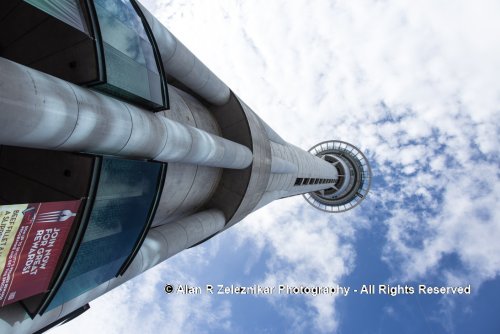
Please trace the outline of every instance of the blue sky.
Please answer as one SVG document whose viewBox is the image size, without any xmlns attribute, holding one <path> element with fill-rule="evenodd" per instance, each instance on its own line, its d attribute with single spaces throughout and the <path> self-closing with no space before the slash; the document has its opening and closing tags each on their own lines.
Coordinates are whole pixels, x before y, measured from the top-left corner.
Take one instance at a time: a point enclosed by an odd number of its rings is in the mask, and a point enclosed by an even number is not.
<svg viewBox="0 0 500 334">
<path fill-rule="evenodd" d="M 222 333 L 285 333 L 500 333 L 500 321 L 494 310 L 500 309 L 500 210 L 499 153 L 500 85 L 499 2 L 491 0 L 469 1 L 426 0 L 415 2 L 389 0 L 313 1 L 235 1 L 143 0 L 144 4 L 189 48 L 288 142 L 306 149 L 327 139 L 341 139 L 360 147 L 371 161 L 374 175 L 371 195 L 358 209 L 342 214 L 327 214 L 315 211 L 301 197 L 284 199 L 259 210 L 228 231 L 197 248 L 188 250 L 91 303 L 91 311 L 53 332 L 88 332 L 89 328 L 112 333 Z M 367 284 L 454 286 L 472 284 L 472 296 L 373 295 L 325 296 L 203 296 L 164 295 L 165 283 L 182 284 L 344 285 L 354 288 Z"/>
</svg>

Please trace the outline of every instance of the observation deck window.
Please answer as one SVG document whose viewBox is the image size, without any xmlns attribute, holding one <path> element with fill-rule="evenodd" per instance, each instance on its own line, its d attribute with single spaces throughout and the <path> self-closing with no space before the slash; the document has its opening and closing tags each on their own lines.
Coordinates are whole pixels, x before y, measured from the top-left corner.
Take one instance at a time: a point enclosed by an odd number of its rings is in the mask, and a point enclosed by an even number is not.
<svg viewBox="0 0 500 334">
<path fill-rule="evenodd" d="M 62 283 L 48 307 L 49 310 L 66 302 L 90 290 L 115 277 L 129 257 L 152 217 L 155 202 L 158 197 L 159 186 L 162 170 L 162 164 L 141 161 L 117 159 L 105 157 L 102 164 L 97 191 L 86 230 L 75 257 Z"/>
<path fill-rule="evenodd" d="M 152 35 L 148 33 L 147 24 L 132 1 L 128 0 L 94 0 L 94 6 L 99 25 L 105 72 L 105 82 L 94 87 L 109 94 L 146 107 L 155 110 L 166 109 L 166 85 L 163 79 L 163 73 Z"/>
</svg>

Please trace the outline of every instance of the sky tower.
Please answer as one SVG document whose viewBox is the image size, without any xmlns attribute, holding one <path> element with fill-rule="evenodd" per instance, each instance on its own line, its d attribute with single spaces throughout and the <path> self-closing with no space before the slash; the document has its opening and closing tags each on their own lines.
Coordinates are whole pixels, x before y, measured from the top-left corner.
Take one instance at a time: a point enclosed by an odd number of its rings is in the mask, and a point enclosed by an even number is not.
<svg viewBox="0 0 500 334">
<path fill-rule="evenodd" d="M 1 254 L 0 331 L 20 333 L 43 331 L 72 319 L 88 309 L 90 301 L 183 250 L 200 244 L 235 224 L 252 212 L 275 200 L 301 194 L 317 209 L 328 212 L 342 212 L 355 207 L 367 196 L 371 181 L 371 171 L 366 157 L 353 145 L 335 140 L 323 142 L 306 151 L 286 142 L 257 115 L 138 2 L 133 0 L 60 0 L 48 2 L 33 0 L 3 0 L 0 6 L 0 211 Z"/>
</svg>

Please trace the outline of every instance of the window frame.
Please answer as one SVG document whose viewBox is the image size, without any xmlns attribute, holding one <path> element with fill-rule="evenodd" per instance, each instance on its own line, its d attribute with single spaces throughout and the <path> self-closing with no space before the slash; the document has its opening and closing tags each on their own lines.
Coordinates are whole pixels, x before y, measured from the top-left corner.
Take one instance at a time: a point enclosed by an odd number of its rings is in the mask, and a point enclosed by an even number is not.
<svg viewBox="0 0 500 334">
<path fill-rule="evenodd" d="M 111 96 L 154 112 L 158 112 L 169 109 L 170 105 L 166 75 L 161 56 L 154 34 L 139 6 L 135 0 L 128 0 L 139 17 L 143 26 L 152 48 L 160 80 L 161 85 L 160 89 L 162 97 L 162 105 L 158 105 L 154 102 L 146 99 L 134 93 L 113 85 L 108 84 L 108 77 L 104 47 L 104 39 L 102 34 L 94 0 L 82 0 L 86 4 L 90 18 L 89 30 L 91 27 L 95 38 L 95 42 L 97 53 L 97 58 L 99 74 L 99 81 L 88 85 L 89 87 Z M 123 92 L 128 94 L 119 94 L 115 91 L 111 91 L 111 87 Z M 133 96 L 133 99 L 127 95 Z"/>
<path fill-rule="evenodd" d="M 34 314 L 29 313 L 32 318 L 37 314 L 42 315 L 48 308 L 64 283 L 74 263 L 75 259 L 82 244 L 90 222 L 100 183 L 102 172 L 103 162 L 106 157 L 100 156 L 95 156 L 94 168 L 91 179 L 91 183 L 88 198 L 83 209 L 82 217 L 76 233 L 71 243 L 71 247 L 62 266 L 61 270 L 54 283 L 51 290 L 47 294 L 38 309 Z M 147 160 L 141 160 L 145 163 L 151 163 L 160 164 L 160 168 L 158 172 L 158 177 L 156 183 L 156 188 L 147 214 L 147 218 L 142 229 L 138 235 L 132 249 L 119 268 L 114 277 L 115 278 L 123 274 L 136 256 L 146 237 L 155 215 L 160 202 L 166 175 L 167 165 L 166 163 L 155 162 Z M 123 159 L 119 157 L 109 156 L 110 159 L 130 160 L 132 159 Z M 62 305 L 68 301 L 65 301 Z"/>
</svg>

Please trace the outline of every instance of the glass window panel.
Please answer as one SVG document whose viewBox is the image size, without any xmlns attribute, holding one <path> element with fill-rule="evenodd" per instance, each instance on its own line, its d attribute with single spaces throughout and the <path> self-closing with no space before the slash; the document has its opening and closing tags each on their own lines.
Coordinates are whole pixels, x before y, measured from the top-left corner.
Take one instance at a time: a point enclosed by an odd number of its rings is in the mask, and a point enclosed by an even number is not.
<svg viewBox="0 0 500 334">
<path fill-rule="evenodd" d="M 51 309 L 88 291 L 107 281 L 115 276 L 133 249 L 147 222 L 157 189 L 161 164 L 148 162 L 105 158 L 102 165 L 97 193 L 84 237 L 69 271 L 63 283 L 57 292 L 48 309 Z"/>
<path fill-rule="evenodd" d="M 113 95 L 124 98 L 136 103 L 151 103 L 155 108 L 164 105 L 162 82 L 159 73 L 153 47 L 144 27 L 142 20 L 129 0 L 95 0 L 94 2 L 103 41 L 104 59 L 106 70 L 107 81 L 105 85 L 95 87 Z"/>
<path fill-rule="evenodd" d="M 94 3 L 100 6 L 107 11 L 114 17 L 121 22 L 131 28 L 136 32 L 143 38 L 147 40 L 148 39 L 147 35 L 140 18 L 137 14 L 135 10 L 129 0 L 95 0 Z"/>
<path fill-rule="evenodd" d="M 149 41 L 140 38 L 140 42 L 142 51 L 146 64 L 146 65 L 149 70 L 158 74 L 158 69 L 157 67 L 153 49 Z"/>
<path fill-rule="evenodd" d="M 161 104 L 162 98 L 161 90 L 157 89 L 157 87 L 161 87 L 161 80 L 159 75 L 150 71 L 148 71 L 149 84 L 151 96 L 151 100 L 159 104 Z"/>
<path fill-rule="evenodd" d="M 145 65 L 146 63 L 142 50 L 140 39 L 135 31 L 118 20 L 109 12 L 103 9 L 99 6 L 96 6 L 103 41 L 123 53 L 130 58 L 141 64 Z"/>
<path fill-rule="evenodd" d="M 106 60 L 107 78 L 107 83 L 133 93 L 147 100 L 150 100 L 150 89 L 148 83 L 148 78 L 147 69 L 127 56 L 104 42 L 104 52 Z"/>
</svg>

